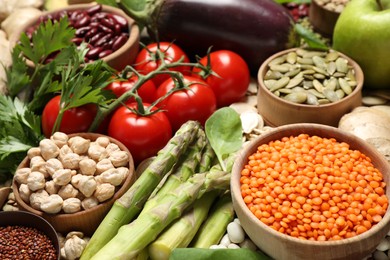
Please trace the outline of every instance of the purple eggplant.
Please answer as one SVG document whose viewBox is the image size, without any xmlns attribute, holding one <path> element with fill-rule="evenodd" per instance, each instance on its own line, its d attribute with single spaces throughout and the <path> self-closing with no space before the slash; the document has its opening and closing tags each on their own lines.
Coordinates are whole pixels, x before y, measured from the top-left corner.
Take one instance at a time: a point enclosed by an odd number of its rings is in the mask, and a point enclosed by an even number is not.
<svg viewBox="0 0 390 260">
<path fill-rule="evenodd" d="M 130 10 L 129 15 L 149 29 L 149 35 L 156 40 L 154 32 L 158 31 L 158 40 L 163 41 L 173 41 L 184 49 L 190 56 L 194 54 L 204 56 L 211 45 L 213 50 L 226 49 L 236 52 L 246 60 L 252 72 L 256 73 L 263 61 L 276 52 L 295 46 L 297 39 L 294 29 L 293 19 L 287 9 L 272 0 L 151 0 L 135 0 L 144 4 L 144 12 L 133 12 L 137 10 Z M 144 19 L 140 21 L 138 15 L 133 14 L 141 14 Z"/>
</svg>

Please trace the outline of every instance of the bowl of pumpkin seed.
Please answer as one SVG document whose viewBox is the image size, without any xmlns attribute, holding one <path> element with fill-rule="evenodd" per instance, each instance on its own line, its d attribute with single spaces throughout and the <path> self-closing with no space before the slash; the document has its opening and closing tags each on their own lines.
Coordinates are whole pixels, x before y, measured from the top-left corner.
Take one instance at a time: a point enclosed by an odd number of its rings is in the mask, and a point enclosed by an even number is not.
<svg viewBox="0 0 390 260">
<path fill-rule="evenodd" d="M 314 50 L 302 48 L 292 48 L 276 53 L 263 62 L 258 71 L 258 83 L 257 106 L 259 114 L 263 117 L 266 124 L 275 127 L 295 123 L 315 123 L 333 126 L 337 126 L 340 118 L 362 104 L 362 92 L 364 77 L 362 70 L 357 62 L 345 55 L 332 49 L 326 50 Z"/>
</svg>

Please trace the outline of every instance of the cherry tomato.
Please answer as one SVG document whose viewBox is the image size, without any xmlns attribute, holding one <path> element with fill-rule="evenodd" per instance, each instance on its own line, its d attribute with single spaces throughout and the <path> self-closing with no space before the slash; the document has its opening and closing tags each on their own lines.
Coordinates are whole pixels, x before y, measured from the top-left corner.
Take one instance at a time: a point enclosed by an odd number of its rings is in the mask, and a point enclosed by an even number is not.
<svg viewBox="0 0 390 260">
<path fill-rule="evenodd" d="M 203 80 L 195 78 L 191 76 L 183 76 L 185 84 L 189 84 L 189 88 L 176 91 L 171 94 L 165 99 L 156 106 L 158 106 L 165 111 L 175 132 L 182 124 L 189 120 L 197 120 L 203 125 L 210 115 L 214 113 L 216 109 L 216 98 L 212 90 Z M 175 87 L 176 81 L 170 78 L 161 84 L 157 91 L 157 96 L 158 98 L 163 96 Z"/>
<path fill-rule="evenodd" d="M 82 132 L 87 132 L 93 121 L 97 112 L 96 105 L 92 104 L 81 106 L 76 108 L 72 108 L 64 112 L 59 131 L 66 133 L 66 134 Z M 61 96 L 57 95 L 50 100 L 46 105 L 42 113 L 42 127 L 43 133 L 46 137 L 50 137 L 56 120 L 59 113 L 60 107 L 60 102 Z"/>
<path fill-rule="evenodd" d="M 225 50 L 218 51 L 210 52 L 210 60 L 209 62 L 211 70 L 219 76 L 216 76 L 209 73 L 204 74 L 199 68 L 193 68 L 193 72 L 195 73 L 195 77 L 202 78 L 213 90 L 217 99 L 217 106 L 220 107 L 227 106 L 240 100 L 246 94 L 250 81 L 250 72 L 247 63 L 237 54 L 231 51 Z M 206 67 L 208 63 L 208 57 L 206 56 L 198 61 Z"/>
<path fill-rule="evenodd" d="M 133 75 L 130 77 L 125 81 L 121 81 L 119 80 L 111 82 L 105 89 L 110 90 L 116 95 L 114 96 L 119 97 L 126 92 L 132 89 L 137 81 L 138 81 L 138 77 L 137 75 Z M 152 80 L 147 80 L 138 90 L 138 94 L 141 98 L 143 102 L 150 103 L 154 102 L 156 98 L 156 87 Z M 131 98 L 127 101 L 134 101 L 134 98 Z"/>
<path fill-rule="evenodd" d="M 163 110 L 147 116 L 138 115 L 125 106 L 122 106 L 115 111 L 110 121 L 108 128 L 108 135 L 120 141 L 128 148 L 132 155 L 135 163 L 138 164 L 143 160 L 154 155 L 165 146 L 172 136 L 172 129 L 169 121 Z M 128 107 L 136 109 L 138 105 L 134 102 L 128 104 Z M 144 103 L 145 108 L 151 105 L 150 104 Z M 155 110 L 156 108 L 151 109 Z"/>
<path fill-rule="evenodd" d="M 141 73 L 145 75 L 155 70 L 160 66 L 161 62 L 161 58 L 157 54 L 158 47 L 157 43 L 151 43 L 141 50 L 138 54 L 136 58 L 134 68 Z M 170 63 L 175 62 L 184 57 L 183 62 L 188 63 L 189 59 L 186 53 L 178 46 L 172 43 L 168 42 L 160 42 L 159 47 L 164 56 L 162 57 L 166 63 Z M 169 75 L 165 74 L 160 74 L 152 78 L 152 80 L 155 84 L 157 88 L 164 81 L 170 77 Z M 174 71 L 178 71 L 184 74 L 189 75 L 191 69 L 186 66 L 178 66 L 169 70 Z"/>
</svg>

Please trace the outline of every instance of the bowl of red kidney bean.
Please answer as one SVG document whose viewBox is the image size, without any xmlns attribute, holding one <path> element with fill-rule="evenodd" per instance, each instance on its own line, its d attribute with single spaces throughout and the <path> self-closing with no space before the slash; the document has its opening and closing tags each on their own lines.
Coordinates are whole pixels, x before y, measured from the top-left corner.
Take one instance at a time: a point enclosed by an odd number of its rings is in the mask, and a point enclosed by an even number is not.
<svg viewBox="0 0 390 260">
<path fill-rule="evenodd" d="M 86 62 L 91 62 L 100 59 L 104 60 L 108 65 L 117 70 L 121 70 L 127 65 L 131 65 L 135 59 L 139 49 L 139 39 L 140 35 L 139 28 L 133 19 L 126 15 L 121 9 L 109 6 L 98 4 L 77 4 L 44 13 L 38 17 L 33 19 L 22 28 L 20 28 L 21 32 L 25 32 L 30 39 L 40 23 L 45 22 L 50 19 L 54 22 L 59 21 L 62 17 L 67 16 L 70 24 L 75 30 L 75 37 L 71 40 L 78 46 L 83 42 L 87 43 L 88 51 L 85 57 Z M 58 54 L 53 52 L 53 57 L 49 57 L 45 62 L 49 62 Z M 28 66 L 33 66 L 33 62 L 26 60 Z M 12 42 L 18 42 L 19 39 L 11 39 Z"/>
<path fill-rule="evenodd" d="M 32 213 L 24 211 L 4 211 L 0 213 L 0 259 L 32 259 L 49 260 L 60 259 L 60 246 L 57 234 L 54 228 L 43 218 Z"/>
</svg>

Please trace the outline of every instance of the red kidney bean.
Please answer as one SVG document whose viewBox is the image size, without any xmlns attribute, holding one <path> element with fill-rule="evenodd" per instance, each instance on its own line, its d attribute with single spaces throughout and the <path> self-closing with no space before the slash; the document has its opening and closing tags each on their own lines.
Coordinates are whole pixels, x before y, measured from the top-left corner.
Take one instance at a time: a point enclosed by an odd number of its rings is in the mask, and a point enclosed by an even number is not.
<svg viewBox="0 0 390 260">
<path fill-rule="evenodd" d="M 90 59 L 94 59 L 98 58 L 99 54 L 102 50 L 102 48 L 100 47 L 95 47 L 97 48 L 93 48 L 88 51 L 86 55 L 87 58 Z"/>
<path fill-rule="evenodd" d="M 90 29 L 91 31 L 91 27 L 89 26 L 83 26 L 85 27 L 78 28 L 75 33 L 76 36 L 79 37 L 83 37 Z"/>
<path fill-rule="evenodd" d="M 111 18 L 111 20 L 108 18 L 103 18 L 105 19 L 101 19 L 101 24 L 108 28 L 113 29 L 115 28 L 115 24 Z"/>
<path fill-rule="evenodd" d="M 114 51 L 108 49 L 106 50 L 105 50 L 99 53 L 98 57 L 101 58 L 105 57 L 109 55 Z"/>
<path fill-rule="evenodd" d="M 86 26 L 90 23 L 90 19 L 91 19 L 89 15 L 86 15 L 83 17 L 74 24 L 75 29 L 76 28 L 80 28 Z"/>
<path fill-rule="evenodd" d="M 102 5 L 95 5 L 91 7 L 86 10 L 87 13 L 92 16 L 93 15 L 101 11 L 102 9 Z"/>
<path fill-rule="evenodd" d="M 117 37 L 115 41 L 113 42 L 112 46 L 112 50 L 115 51 L 117 50 L 125 44 L 128 39 L 128 37 L 124 35 L 120 35 L 122 36 Z"/>
<path fill-rule="evenodd" d="M 91 38 L 89 42 L 91 45 L 95 45 L 98 40 L 103 37 L 104 34 L 102 33 L 98 33 L 96 34 Z"/>
<path fill-rule="evenodd" d="M 107 27 L 102 24 L 101 23 L 98 27 L 100 31 L 101 31 L 107 34 L 113 34 L 113 30 Z"/>
<path fill-rule="evenodd" d="M 117 23 L 121 25 L 122 29 L 127 29 L 128 25 L 128 24 L 127 20 L 124 17 L 114 14 L 113 13 L 112 17 Z"/>
<path fill-rule="evenodd" d="M 85 35 L 85 37 L 87 40 L 94 36 L 98 31 L 99 30 L 95 27 L 92 27 L 91 30 L 88 31 Z"/>
<path fill-rule="evenodd" d="M 94 45 L 97 46 L 101 46 L 106 43 L 110 41 L 109 40 L 112 38 L 112 34 L 108 34 L 106 35 L 105 35 L 98 40 Z"/>
<path fill-rule="evenodd" d="M 87 60 L 92 60 L 98 58 L 103 55 L 103 56 L 110 55 L 107 53 L 117 51 L 128 40 L 129 30 L 128 23 L 126 19 L 120 15 L 112 14 L 102 11 L 102 5 L 95 5 L 83 10 L 63 11 L 57 12 L 50 16 L 41 16 L 40 21 L 45 21 L 49 19 L 57 20 L 66 15 L 68 16 L 70 25 L 76 29 L 75 35 L 76 37 L 71 41 L 78 46 L 84 41 L 88 43 L 89 50 L 85 58 Z M 32 33 L 36 30 L 36 25 L 26 30 L 26 34 L 31 38 Z"/>
<path fill-rule="evenodd" d="M 82 38 L 76 38 L 78 37 L 72 39 L 73 44 L 74 43 L 78 46 L 85 40 Z"/>
</svg>

